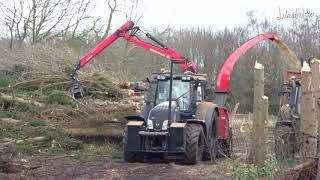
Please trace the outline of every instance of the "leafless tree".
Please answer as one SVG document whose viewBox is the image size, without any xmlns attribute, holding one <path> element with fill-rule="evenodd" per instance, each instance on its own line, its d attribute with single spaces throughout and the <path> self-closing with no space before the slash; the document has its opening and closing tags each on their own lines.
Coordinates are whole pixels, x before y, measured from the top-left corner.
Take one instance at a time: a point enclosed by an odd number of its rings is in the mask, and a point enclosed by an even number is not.
<svg viewBox="0 0 320 180">
<path fill-rule="evenodd" d="M 118 7 L 118 0 L 108 0 L 107 2 L 109 10 L 110 10 L 109 15 L 107 21 L 107 26 L 102 37 L 102 39 L 105 39 L 109 34 L 111 28 L 111 24 L 113 19 L 114 14 L 116 11 Z"/>
<path fill-rule="evenodd" d="M 89 6 L 90 2 L 89 0 L 58 0 L 54 1 L 50 0 L 33 0 L 29 1 L 17 0 L 13 0 L 12 4 L 8 3 L 1 3 L 1 11 L 6 17 L 4 24 L 9 28 L 11 42 L 9 47 L 12 47 L 15 38 L 21 44 L 25 39 L 29 38 L 33 44 L 38 42 L 50 36 L 59 32 L 65 32 L 72 28 L 72 37 L 74 37 L 79 25 L 84 19 L 89 18 L 88 13 Z M 65 27 L 65 22 L 67 24 Z"/>
</svg>

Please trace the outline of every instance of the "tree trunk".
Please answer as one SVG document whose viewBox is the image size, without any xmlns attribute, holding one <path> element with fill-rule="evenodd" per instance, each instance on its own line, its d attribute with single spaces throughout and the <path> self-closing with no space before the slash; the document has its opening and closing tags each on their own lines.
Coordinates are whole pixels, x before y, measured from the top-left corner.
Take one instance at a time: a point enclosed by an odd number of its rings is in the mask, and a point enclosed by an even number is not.
<svg viewBox="0 0 320 180">
<path fill-rule="evenodd" d="M 302 139 L 302 143 L 301 156 L 308 157 L 315 157 L 317 154 L 317 139 L 316 141 L 317 133 L 317 122 L 315 119 L 315 101 L 313 95 L 312 88 L 311 83 L 312 85 L 311 78 L 311 71 L 309 65 L 305 62 L 301 70 L 301 88 L 302 92 L 301 101 L 301 123 Z"/>
<path fill-rule="evenodd" d="M 320 87 L 319 89 L 320 83 L 320 70 L 319 66 L 320 64 L 320 60 L 313 60 L 312 59 L 311 64 L 312 81 L 314 96 L 315 100 L 315 104 L 316 120 L 318 127 L 317 126 L 318 135 L 320 132 L 320 125 L 319 127 L 320 121 Z M 318 159 L 317 180 L 318 179 L 320 179 L 320 159 Z M 320 152 L 318 148 L 317 153 L 319 158 L 320 156 Z"/>
<path fill-rule="evenodd" d="M 267 112 L 264 112 L 267 110 L 265 106 L 268 102 L 268 98 L 264 96 L 264 66 L 257 62 L 255 63 L 254 92 L 253 119 L 253 124 L 251 138 L 252 138 L 251 147 L 248 160 L 249 162 L 261 167 L 263 166 L 265 160 L 265 156 L 266 152 L 264 144 L 265 144 L 265 140 L 264 125 Z"/>
</svg>

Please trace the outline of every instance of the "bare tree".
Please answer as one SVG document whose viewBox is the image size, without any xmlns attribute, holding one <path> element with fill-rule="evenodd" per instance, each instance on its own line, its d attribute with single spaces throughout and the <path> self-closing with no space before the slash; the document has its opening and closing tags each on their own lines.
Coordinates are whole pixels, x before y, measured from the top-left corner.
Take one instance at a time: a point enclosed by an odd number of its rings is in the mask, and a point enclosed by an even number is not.
<svg viewBox="0 0 320 180">
<path fill-rule="evenodd" d="M 3 14 L 6 16 L 4 21 L 5 26 L 8 28 L 10 35 L 10 42 L 9 46 L 12 50 L 14 38 L 14 31 L 15 23 L 18 18 L 17 19 L 19 9 L 16 7 L 16 3 L 14 0 L 13 5 L 13 9 L 10 9 L 3 5 L 5 4 L 1 3 L 0 5 L 0 8 Z M 4 12 L 9 11 L 10 15 Z"/>
<path fill-rule="evenodd" d="M 102 37 L 102 39 L 105 39 L 109 34 L 110 28 L 111 30 L 111 25 L 113 18 L 114 14 L 116 11 L 118 7 L 118 3 L 117 1 L 119 0 L 108 0 L 107 3 L 110 11 L 109 14 L 107 21 L 107 26 Z"/>
<path fill-rule="evenodd" d="M 36 43 L 54 34 L 58 34 L 58 32 L 65 32 L 72 28 L 72 37 L 74 37 L 77 30 L 81 22 L 89 17 L 87 12 L 89 8 L 90 0 L 59 0 L 55 1 L 49 0 L 33 0 L 29 1 L 17 0 L 13 0 L 12 4 L 8 4 L 0 3 L 2 12 L 6 17 L 4 24 L 9 28 L 11 42 L 9 47 L 12 47 L 13 41 L 16 38 L 20 44 L 28 37 L 32 43 Z M 67 22 L 67 26 L 63 25 Z"/>
</svg>

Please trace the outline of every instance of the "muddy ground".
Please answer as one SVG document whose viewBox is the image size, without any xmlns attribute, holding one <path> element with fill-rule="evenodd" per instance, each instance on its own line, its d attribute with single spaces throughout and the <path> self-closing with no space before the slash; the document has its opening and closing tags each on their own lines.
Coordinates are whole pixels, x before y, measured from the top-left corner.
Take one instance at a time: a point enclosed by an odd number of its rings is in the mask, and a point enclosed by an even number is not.
<svg viewBox="0 0 320 180">
<path fill-rule="evenodd" d="M 125 163 L 121 156 L 119 159 L 115 159 L 107 155 L 92 154 L 85 157 L 76 157 L 70 154 L 54 156 L 29 156 L 19 155 L 15 158 L 17 161 L 15 166 L 11 167 L 11 172 L 1 174 L 0 179 L 82 179 L 131 179 L 135 180 L 152 179 L 199 179 L 228 180 L 232 178 L 227 174 L 246 161 L 247 154 L 248 150 L 247 145 L 248 141 L 247 134 L 241 134 L 237 131 L 235 133 L 239 135 L 235 138 L 234 154 L 232 159 L 221 158 L 213 162 L 209 161 L 190 166 L 178 164 L 174 162 L 165 162 L 160 159 L 148 159 L 141 163 Z M 121 144 L 121 138 L 114 140 Z M 122 151 L 121 146 L 117 151 Z"/>
<path fill-rule="evenodd" d="M 128 163 L 121 160 L 113 160 L 107 157 L 102 157 L 94 156 L 84 160 L 78 160 L 68 157 L 45 158 L 31 157 L 25 159 L 25 164 L 29 164 L 29 169 L 24 169 L 18 174 L 1 174 L 0 178 L 9 179 L 64 179 L 128 179 L 132 180 L 154 179 L 154 180 L 161 179 L 213 179 L 220 180 L 231 179 L 231 178 L 218 171 L 219 164 L 225 164 L 220 160 L 215 163 L 206 162 L 191 166 L 178 165 L 174 163 L 154 162 L 154 160 L 142 163 Z"/>
</svg>

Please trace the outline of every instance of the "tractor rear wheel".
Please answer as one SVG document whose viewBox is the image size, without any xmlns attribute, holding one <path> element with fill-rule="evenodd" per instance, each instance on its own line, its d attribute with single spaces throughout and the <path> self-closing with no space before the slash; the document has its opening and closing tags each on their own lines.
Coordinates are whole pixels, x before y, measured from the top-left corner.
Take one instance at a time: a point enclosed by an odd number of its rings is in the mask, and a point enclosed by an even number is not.
<svg viewBox="0 0 320 180">
<path fill-rule="evenodd" d="M 200 161 L 202 160 L 204 150 L 205 142 L 205 138 L 203 128 L 201 124 L 188 123 L 186 126 L 186 151 L 184 155 L 184 163 L 187 164 L 195 164 Z"/>
<path fill-rule="evenodd" d="M 127 150 L 127 145 L 128 133 L 127 128 L 125 128 L 123 134 L 123 152 L 124 160 L 128 162 L 136 162 L 141 160 L 141 157 L 139 153 L 130 151 Z"/>
<path fill-rule="evenodd" d="M 213 161 L 216 159 L 218 152 L 218 145 L 219 147 L 218 141 L 217 130 L 217 126 L 218 118 L 217 113 L 218 112 L 214 111 L 213 116 L 213 120 L 211 121 L 212 123 L 210 128 L 210 132 L 207 133 L 207 142 L 205 147 L 203 160 L 209 160 Z"/>
</svg>

